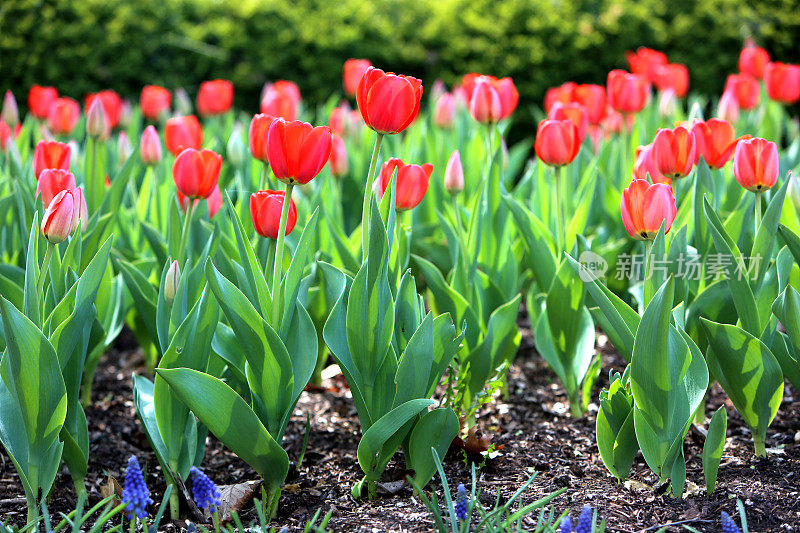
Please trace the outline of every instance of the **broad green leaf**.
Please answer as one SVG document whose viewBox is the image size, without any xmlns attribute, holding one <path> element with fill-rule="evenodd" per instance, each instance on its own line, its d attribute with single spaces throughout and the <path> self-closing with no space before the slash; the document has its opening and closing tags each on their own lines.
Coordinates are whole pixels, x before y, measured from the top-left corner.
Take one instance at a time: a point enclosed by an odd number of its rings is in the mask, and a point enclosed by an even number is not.
<svg viewBox="0 0 800 533">
<path fill-rule="evenodd" d="M 718 470 L 725 444 L 726 439 L 727 421 L 727 413 L 725 406 L 721 406 L 711 419 L 702 454 L 703 470 L 706 486 L 707 494 L 711 494 L 714 490 L 716 482 Z"/>
<path fill-rule="evenodd" d="M 785 180 L 784 184 L 774 193 L 772 197 L 756 234 L 750 257 L 750 267 L 756 270 L 754 286 L 757 292 L 771 262 L 775 241 L 775 236 L 778 226 L 788 186 L 790 180 Z M 760 201 L 760 195 L 757 195 L 757 201 Z"/>
<path fill-rule="evenodd" d="M 557 270 L 557 264 L 552 249 L 552 236 L 547 228 L 528 210 L 519 202 L 506 194 L 504 198 L 516 223 L 516 227 L 522 238 L 529 255 L 533 259 L 530 266 L 540 290 L 544 292 L 548 290 Z"/>
<path fill-rule="evenodd" d="M 789 249 L 797 264 L 800 264 L 800 236 L 799 236 L 787 227 L 782 224 L 778 226 L 778 232 Z"/>
<path fill-rule="evenodd" d="M 440 457 L 444 456 L 458 433 L 459 427 L 458 419 L 452 409 L 446 408 L 438 408 L 421 416 L 411 432 L 407 454 L 407 463 L 409 468 L 415 471 L 414 481 L 418 486 L 423 487 L 430 481 L 436 470 L 436 465 L 430 448 L 435 448 Z"/>
<path fill-rule="evenodd" d="M 419 327 L 414 333 L 407 346 L 400 358 L 394 380 L 396 389 L 393 405 L 398 406 L 409 400 L 421 398 L 427 394 L 428 381 L 431 370 L 434 347 L 433 315 L 429 312 Z"/>
</svg>

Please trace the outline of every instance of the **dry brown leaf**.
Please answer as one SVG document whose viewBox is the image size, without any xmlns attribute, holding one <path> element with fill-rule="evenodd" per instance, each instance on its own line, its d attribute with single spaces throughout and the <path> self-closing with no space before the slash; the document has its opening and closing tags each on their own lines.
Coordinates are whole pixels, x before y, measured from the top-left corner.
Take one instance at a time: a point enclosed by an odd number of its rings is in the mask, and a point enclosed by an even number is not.
<svg viewBox="0 0 800 533">
<path fill-rule="evenodd" d="M 261 485 L 261 481 L 247 481 L 247 482 L 230 485 L 224 485 L 219 487 L 221 498 L 220 515 L 222 522 L 226 522 L 230 520 L 232 511 L 240 512 L 256 495 Z"/>
</svg>

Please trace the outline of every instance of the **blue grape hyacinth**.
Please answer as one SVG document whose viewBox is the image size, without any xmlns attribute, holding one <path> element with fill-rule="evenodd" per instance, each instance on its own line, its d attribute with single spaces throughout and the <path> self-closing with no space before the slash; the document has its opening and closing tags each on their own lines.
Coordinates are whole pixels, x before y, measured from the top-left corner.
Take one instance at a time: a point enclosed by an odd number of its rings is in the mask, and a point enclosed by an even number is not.
<svg viewBox="0 0 800 533">
<path fill-rule="evenodd" d="M 200 509 L 207 509 L 209 513 L 214 514 L 221 504 L 221 494 L 217 486 L 211 481 L 209 477 L 196 467 L 191 467 L 190 472 L 192 480 L 192 491 L 195 502 Z"/>
<path fill-rule="evenodd" d="M 469 497 L 466 490 L 465 486 L 463 484 L 459 484 L 457 490 L 457 495 L 455 505 L 455 513 L 457 518 L 462 521 L 465 521 L 467 518 L 469 506 Z"/>
<path fill-rule="evenodd" d="M 573 533 L 572 522 L 570 515 L 565 515 L 561 521 L 560 533 Z"/>
<path fill-rule="evenodd" d="M 727 512 L 723 511 L 721 512 L 722 532 L 725 533 L 742 533 L 732 518 Z"/>
<path fill-rule="evenodd" d="M 150 497 L 150 493 L 146 485 L 143 474 L 136 456 L 131 456 L 129 460 L 125 475 L 122 501 L 126 506 L 127 515 L 129 520 L 136 518 L 143 519 L 148 515 L 146 507 L 154 502 Z"/>
<path fill-rule="evenodd" d="M 575 533 L 592 533 L 593 510 L 591 506 L 586 505 L 583 509 L 580 515 L 577 523 L 575 527 Z"/>
</svg>

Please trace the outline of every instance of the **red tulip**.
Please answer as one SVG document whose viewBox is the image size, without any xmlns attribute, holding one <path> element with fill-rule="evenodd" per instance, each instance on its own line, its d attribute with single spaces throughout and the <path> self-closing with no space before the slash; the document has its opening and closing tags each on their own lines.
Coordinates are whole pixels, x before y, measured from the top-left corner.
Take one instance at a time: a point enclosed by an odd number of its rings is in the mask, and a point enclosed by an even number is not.
<svg viewBox="0 0 800 533">
<path fill-rule="evenodd" d="M 626 52 L 625 56 L 628 62 L 630 70 L 633 73 L 642 75 L 651 81 L 655 81 L 655 71 L 657 66 L 669 63 L 667 57 L 663 52 L 644 47 L 639 47 L 635 53 L 630 51 Z"/>
<path fill-rule="evenodd" d="M 162 150 L 160 138 L 154 126 L 150 125 L 143 132 L 140 143 L 140 153 L 142 160 L 145 165 L 156 165 L 161 161 L 162 155 Z"/>
<path fill-rule="evenodd" d="M 420 102 L 423 90 L 421 81 L 413 77 L 387 73 L 374 67 L 369 67 L 360 81 L 356 96 L 358 107 L 364 121 L 370 128 L 381 134 L 396 134 L 408 127 L 416 118 L 419 112 Z"/>
<path fill-rule="evenodd" d="M 643 109 L 647 102 L 649 94 L 649 84 L 646 78 L 642 75 L 629 73 L 622 70 L 613 70 L 608 74 L 607 83 L 607 88 L 608 100 L 613 109 L 625 114 L 637 113 Z"/>
<path fill-rule="evenodd" d="M 556 120 L 549 119 L 539 122 L 534 147 L 537 157 L 544 163 L 551 166 L 562 166 L 570 164 L 575 158 L 579 150 L 581 143 L 577 126 L 570 120 Z"/>
<path fill-rule="evenodd" d="M 37 181 L 37 187 L 35 196 L 37 197 L 41 194 L 43 204 L 46 208 L 56 195 L 63 190 L 71 190 L 75 188 L 76 184 L 74 176 L 69 170 L 59 169 L 44 169 Z"/>
<path fill-rule="evenodd" d="M 346 135 L 349 110 L 349 106 L 342 104 L 342 105 L 335 107 L 331 112 L 329 117 L 328 124 L 333 133 L 342 136 Z"/>
<path fill-rule="evenodd" d="M 154 85 L 147 85 L 141 90 L 140 101 L 140 105 L 144 118 L 151 121 L 156 121 L 163 115 L 168 113 L 170 109 L 172 101 L 172 93 L 166 88 Z"/>
<path fill-rule="evenodd" d="M 251 153 L 254 158 L 264 162 L 268 162 L 267 149 L 268 149 L 267 140 L 270 126 L 275 119 L 275 117 L 263 114 L 257 114 L 252 118 L 249 130 L 249 145 Z"/>
<path fill-rule="evenodd" d="M 8 142 L 11 137 L 11 128 L 4 122 L 0 120 L 0 152 L 5 152 Z"/>
<path fill-rule="evenodd" d="M 573 101 L 583 105 L 587 112 L 589 124 L 594 125 L 599 125 L 606 113 L 607 105 L 606 88 L 600 85 L 590 84 L 582 84 L 575 87 L 573 93 Z"/>
<path fill-rule="evenodd" d="M 444 183 L 445 189 L 452 195 L 458 194 L 463 191 L 465 182 L 462 162 L 459 150 L 454 150 L 449 159 L 445 170 Z"/>
<path fill-rule="evenodd" d="M 360 81 L 364 74 L 372 65 L 370 61 L 365 59 L 349 59 L 344 63 L 343 72 L 343 83 L 346 94 L 351 97 L 355 97 L 356 96 Z"/>
<path fill-rule="evenodd" d="M 252 194 L 250 198 L 250 203 L 251 215 L 254 227 L 261 236 L 273 239 L 277 239 L 279 231 L 280 220 L 285 199 L 285 191 L 262 190 Z M 297 211 L 293 199 L 290 199 L 290 203 L 286 225 L 285 235 L 290 234 L 296 225 L 297 217 Z"/>
<path fill-rule="evenodd" d="M 165 143 L 168 150 L 175 156 L 181 153 L 184 149 L 189 148 L 200 149 L 203 141 L 203 135 L 202 128 L 197 118 L 193 115 L 174 117 L 167 120 L 165 127 Z"/>
<path fill-rule="evenodd" d="M 544 100 L 544 109 L 546 113 L 549 113 L 553 105 L 557 102 L 566 103 L 575 101 L 575 91 L 578 86 L 575 82 L 566 82 L 560 86 L 547 89 Z M 605 96 L 605 89 L 603 93 Z"/>
<path fill-rule="evenodd" d="M 329 159 L 331 174 L 336 177 L 345 175 L 348 171 L 349 167 L 347 149 L 343 138 L 338 135 L 334 134 L 332 136 L 332 146 Z"/>
<path fill-rule="evenodd" d="M 301 99 L 300 91 L 297 85 L 293 82 L 285 80 L 279 80 L 271 84 L 266 85 L 262 95 L 260 110 L 262 114 L 270 115 L 275 117 L 279 117 L 289 121 L 296 119 Z"/>
<path fill-rule="evenodd" d="M 209 218 L 213 218 L 220 209 L 222 204 L 221 192 L 218 185 L 215 185 L 211 193 L 206 200 L 209 216 Z M 181 210 L 185 212 L 187 205 L 187 198 L 179 189 L 177 192 L 177 197 Z M 195 199 L 193 205 L 195 209 L 198 205 L 199 199 Z"/>
<path fill-rule="evenodd" d="M 427 163 L 422 165 L 403 163 L 399 158 L 391 158 L 382 165 L 380 176 L 381 195 L 385 194 L 387 188 L 393 175 L 396 170 L 396 210 L 403 211 L 412 209 L 420 203 L 426 194 L 433 169 L 433 165 Z"/>
<path fill-rule="evenodd" d="M 453 127 L 455 115 L 455 98 L 451 93 L 447 92 L 442 95 L 436 101 L 433 118 L 433 122 L 438 128 L 449 129 Z"/>
<path fill-rule="evenodd" d="M 8 89 L 4 95 L 2 111 L 0 113 L 0 120 L 6 123 L 10 127 L 16 126 L 19 122 L 19 113 L 17 103 L 12 92 Z"/>
<path fill-rule="evenodd" d="M 109 129 L 115 129 L 119 123 L 122 105 L 122 101 L 118 94 L 111 90 L 103 90 L 97 93 L 91 93 L 86 96 L 84 104 L 85 109 L 89 110 L 95 98 L 99 98 L 103 108 L 109 121 L 108 125 Z"/>
<path fill-rule="evenodd" d="M 33 85 L 29 91 L 28 96 L 28 107 L 31 114 L 38 119 L 46 119 L 51 104 L 58 98 L 58 91 L 53 87 L 44 87 L 37 85 Z"/>
<path fill-rule="evenodd" d="M 739 108 L 746 110 L 754 109 L 758 104 L 760 97 L 760 86 L 757 79 L 747 74 L 730 74 L 726 81 L 725 92 L 731 93 L 735 98 Z"/>
<path fill-rule="evenodd" d="M 470 94 L 469 109 L 470 113 L 475 120 L 481 123 L 491 123 L 499 121 L 502 117 L 502 105 L 499 94 L 488 80 L 482 77 L 476 81 Z"/>
<path fill-rule="evenodd" d="M 509 117 L 516 109 L 519 99 L 519 95 L 512 79 L 508 77 L 500 79 L 493 76 L 482 75 L 475 73 L 471 73 L 463 77 L 462 84 L 469 99 L 469 107 L 473 117 L 480 122 L 495 122 Z M 488 94 L 483 82 L 488 83 L 495 91 L 499 100 L 499 110 L 495 110 L 494 94 Z M 473 110 L 473 106 L 476 106 L 477 115 Z"/>
<path fill-rule="evenodd" d="M 718 103 L 717 112 L 717 117 L 732 123 L 738 122 L 739 118 L 739 105 L 733 92 L 725 89 Z"/>
<path fill-rule="evenodd" d="M 694 135 L 684 127 L 680 126 L 672 130 L 668 129 L 659 129 L 653 142 L 653 157 L 657 169 L 665 176 L 671 179 L 677 179 L 688 175 L 691 171 L 696 159 L 696 147 Z"/>
<path fill-rule="evenodd" d="M 764 49 L 757 46 L 750 40 L 748 40 L 740 53 L 738 65 L 740 72 L 748 74 L 758 79 L 763 79 L 766 65 L 770 60 L 768 52 Z"/>
<path fill-rule="evenodd" d="M 703 157 L 710 168 L 718 169 L 723 167 L 731 158 L 737 144 L 742 139 L 751 137 L 748 135 L 736 140 L 734 128 L 728 121 L 713 118 L 704 122 L 698 121 L 693 124 L 691 131 L 695 138 L 696 148 L 696 163 Z"/>
<path fill-rule="evenodd" d="M 178 189 L 184 196 L 192 198 L 209 198 L 217 184 L 223 158 L 218 154 L 210 150 L 197 150 L 193 148 L 187 148 L 181 152 L 175 160 L 172 171 L 174 181 Z"/>
<path fill-rule="evenodd" d="M 547 117 L 552 120 L 569 120 L 573 122 L 578 129 L 578 135 L 579 143 L 583 141 L 587 133 L 589 122 L 588 114 L 585 107 L 578 103 L 565 103 L 556 102 Z"/>
<path fill-rule="evenodd" d="M 332 145 L 331 130 L 326 126 L 313 127 L 309 124 L 299 121 L 286 122 L 282 119 L 275 119 L 270 127 L 268 137 L 268 160 L 275 175 L 280 181 L 289 184 L 304 184 L 309 182 L 317 176 L 329 159 Z"/>
<path fill-rule="evenodd" d="M 76 224 L 76 219 L 75 200 L 71 190 L 62 190 L 53 198 L 44 213 L 41 228 L 44 237 L 52 244 L 57 244 L 64 241 L 73 231 Z"/>
<path fill-rule="evenodd" d="M 61 97 L 53 101 L 47 116 L 47 121 L 48 129 L 53 133 L 59 135 L 68 135 L 74 128 L 80 117 L 80 105 L 76 100 L 66 97 Z"/>
<path fill-rule="evenodd" d="M 621 212 L 623 223 L 630 236 L 638 240 L 653 240 L 657 234 L 662 224 L 664 224 L 665 233 L 669 233 L 677 213 L 676 203 L 671 186 L 664 184 L 651 184 L 644 180 L 634 179 L 623 192 L 621 202 Z"/>
<path fill-rule="evenodd" d="M 773 187 L 777 181 L 779 171 L 778 156 L 778 151 L 776 143 L 760 138 L 743 139 L 737 143 L 734 155 L 734 176 L 739 184 L 750 191 L 758 193 Z"/>
<path fill-rule="evenodd" d="M 38 179 L 42 172 L 46 169 L 61 169 L 68 170 L 70 162 L 70 148 L 68 144 L 52 141 L 40 141 L 35 148 L 33 162 L 34 176 Z"/>
<path fill-rule="evenodd" d="M 654 183 L 660 183 L 671 184 L 671 179 L 663 175 L 656 166 L 653 157 L 652 144 L 647 144 L 649 145 L 636 147 L 635 161 L 633 169 L 633 174 L 634 178 L 644 180 L 650 179 Z"/>
<path fill-rule="evenodd" d="M 689 73 L 687 67 L 681 64 L 663 64 L 654 66 L 654 82 L 657 88 L 661 91 L 665 91 L 672 88 L 678 98 L 684 98 L 688 92 L 689 82 Z"/>
<path fill-rule="evenodd" d="M 778 62 L 770 62 L 765 66 L 764 80 L 767 92 L 771 99 L 786 104 L 792 104 L 796 102 L 800 99 L 800 65 L 790 64 L 786 64 Z"/>
<path fill-rule="evenodd" d="M 228 80 L 220 79 L 202 82 L 197 97 L 197 109 L 200 114 L 206 116 L 219 115 L 228 112 L 231 108 L 233 103 L 234 89 L 233 83 Z"/>
</svg>

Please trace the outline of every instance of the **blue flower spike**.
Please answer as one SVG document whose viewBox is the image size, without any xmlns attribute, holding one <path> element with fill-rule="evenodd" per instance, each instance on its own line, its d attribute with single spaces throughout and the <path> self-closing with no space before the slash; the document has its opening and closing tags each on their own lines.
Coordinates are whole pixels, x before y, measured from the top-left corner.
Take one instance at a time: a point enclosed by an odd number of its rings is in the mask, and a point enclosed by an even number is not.
<svg viewBox="0 0 800 533">
<path fill-rule="evenodd" d="M 467 518 L 469 506 L 469 497 L 466 490 L 465 486 L 463 484 L 459 484 L 457 490 L 457 495 L 455 505 L 455 513 L 457 518 L 461 521 L 465 521 Z"/>
<path fill-rule="evenodd" d="M 154 502 L 150 497 L 150 493 L 146 485 L 142 471 L 136 456 L 131 456 L 129 460 L 125 475 L 122 501 L 126 506 L 127 515 L 129 520 L 133 520 L 134 518 L 143 519 L 148 516 L 146 507 Z"/>
<path fill-rule="evenodd" d="M 190 468 L 190 475 L 192 479 L 192 490 L 193 496 L 198 508 L 207 510 L 213 515 L 221 505 L 221 494 L 217 486 L 211 481 L 209 477 L 196 467 Z"/>
<path fill-rule="evenodd" d="M 570 515 L 566 515 L 561 519 L 560 533 L 573 533 L 572 522 Z"/>
<path fill-rule="evenodd" d="M 593 515 L 594 512 L 591 506 L 586 505 L 583 509 L 580 515 L 577 523 L 575 527 L 575 533 L 592 533 L 592 529 Z"/>
<path fill-rule="evenodd" d="M 723 511 L 721 512 L 722 532 L 725 533 L 742 533 L 732 518 L 727 512 Z"/>
</svg>

